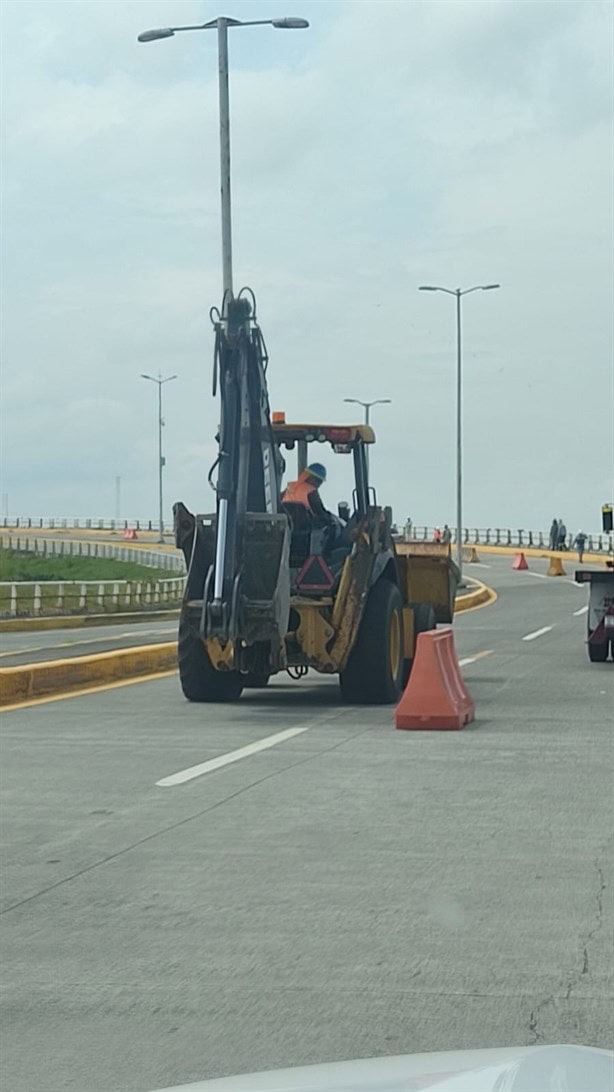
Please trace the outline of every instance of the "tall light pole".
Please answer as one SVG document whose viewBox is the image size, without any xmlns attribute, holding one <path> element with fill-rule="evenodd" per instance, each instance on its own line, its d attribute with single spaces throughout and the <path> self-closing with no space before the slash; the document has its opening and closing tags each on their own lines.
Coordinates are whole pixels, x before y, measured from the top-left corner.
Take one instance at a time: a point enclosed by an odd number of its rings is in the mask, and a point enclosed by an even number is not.
<svg viewBox="0 0 614 1092">
<path fill-rule="evenodd" d="M 158 384 L 158 466 L 159 488 L 159 542 L 164 543 L 164 519 L 163 496 L 163 469 L 165 465 L 165 459 L 162 452 L 162 430 L 164 426 L 164 421 L 162 413 L 162 388 L 164 384 L 178 378 L 174 375 L 163 378 L 160 372 L 157 378 L 141 372 L 141 377 Z"/>
<path fill-rule="evenodd" d="M 364 401 L 352 398 L 344 398 L 344 403 L 352 403 L 360 405 L 364 408 L 364 422 L 366 426 L 370 425 L 370 411 L 373 406 L 380 404 L 390 404 L 392 400 L 390 399 L 380 399 L 369 401 Z M 366 456 L 367 470 L 369 470 L 369 450 L 367 446 L 366 451 Z"/>
<path fill-rule="evenodd" d="M 365 419 L 364 424 L 369 425 L 370 423 L 370 413 L 371 407 L 380 404 L 390 404 L 392 400 L 390 399 L 379 399 L 371 401 L 364 401 L 353 398 L 345 398 L 342 400 L 346 403 L 352 403 L 361 405 L 364 409 L 365 413 Z"/>
<path fill-rule="evenodd" d="M 228 27 L 237 27 L 269 25 L 277 29 L 304 29 L 310 25 L 306 19 L 290 17 L 262 20 L 243 21 L 225 17 L 219 17 L 202 25 L 173 27 L 145 31 L 138 36 L 138 42 L 147 42 L 171 37 L 180 32 L 216 29 L 218 42 L 219 110 L 222 243 L 223 283 L 224 302 L 229 302 L 233 297 L 231 191 L 230 156 L 230 120 L 229 97 Z"/>
<path fill-rule="evenodd" d="M 462 352 L 461 329 L 461 298 L 465 295 L 478 290 L 486 291 L 500 288 L 500 284 L 490 284 L 486 285 L 477 285 L 464 290 L 459 288 L 454 290 L 439 286 L 420 286 L 418 290 L 432 292 L 441 291 L 456 297 L 457 360 L 456 407 L 457 440 L 456 481 L 456 542 L 457 564 L 462 578 L 463 567 L 462 550 L 463 487 L 462 472 Z"/>
<path fill-rule="evenodd" d="M 305 29 L 310 25 L 306 19 L 291 17 L 245 21 L 224 17 L 219 17 L 201 25 L 163 28 L 146 31 L 137 36 L 140 43 L 171 37 L 180 32 L 217 29 L 218 49 L 220 159 L 223 285 L 222 320 L 228 313 L 228 305 L 233 298 L 232 239 L 230 149 L 229 67 L 228 62 L 228 28 L 267 25 L 279 29 Z M 218 493 L 218 509 L 217 513 L 215 567 L 213 596 L 216 603 L 220 604 L 223 588 L 228 516 L 228 498 Z"/>
</svg>

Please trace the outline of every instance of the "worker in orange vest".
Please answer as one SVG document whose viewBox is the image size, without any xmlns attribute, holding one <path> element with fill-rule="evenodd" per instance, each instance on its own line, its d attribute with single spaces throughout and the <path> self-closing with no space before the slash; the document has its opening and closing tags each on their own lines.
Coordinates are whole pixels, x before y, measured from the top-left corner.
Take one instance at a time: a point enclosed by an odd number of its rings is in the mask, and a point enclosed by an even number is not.
<svg viewBox="0 0 614 1092">
<path fill-rule="evenodd" d="M 334 522 L 334 517 L 325 508 L 318 491 L 319 487 L 326 479 L 326 469 L 321 463 L 311 463 L 306 469 L 302 471 L 297 480 L 288 484 L 282 496 L 282 504 L 294 504 L 303 506 L 312 513 L 318 523 L 325 526 Z"/>
</svg>

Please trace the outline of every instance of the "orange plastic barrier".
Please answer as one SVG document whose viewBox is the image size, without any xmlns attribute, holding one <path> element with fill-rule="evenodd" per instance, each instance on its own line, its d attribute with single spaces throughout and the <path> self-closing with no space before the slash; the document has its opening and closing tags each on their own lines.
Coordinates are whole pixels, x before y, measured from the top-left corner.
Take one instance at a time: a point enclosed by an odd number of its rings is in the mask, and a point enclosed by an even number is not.
<svg viewBox="0 0 614 1092">
<path fill-rule="evenodd" d="M 129 540 L 137 540 L 137 535 L 136 530 L 126 528 L 123 533 L 123 538 Z"/>
<path fill-rule="evenodd" d="M 551 556 L 547 573 L 548 576 L 563 576 L 567 574 L 563 566 L 562 559 L 559 557 Z"/>
<path fill-rule="evenodd" d="M 421 633 L 418 637 L 415 657 L 408 684 L 395 713 L 396 729 L 413 730 L 418 729 L 457 730 L 474 720 L 475 706 L 464 685 L 457 658 L 452 629 L 438 631 L 434 630 Z"/>
<path fill-rule="evenodd" d="M 515 556 L 512 566 L 512 570 L 527 570 L 529 567 L 523 552 L 518 552 Z"/>
</svg>

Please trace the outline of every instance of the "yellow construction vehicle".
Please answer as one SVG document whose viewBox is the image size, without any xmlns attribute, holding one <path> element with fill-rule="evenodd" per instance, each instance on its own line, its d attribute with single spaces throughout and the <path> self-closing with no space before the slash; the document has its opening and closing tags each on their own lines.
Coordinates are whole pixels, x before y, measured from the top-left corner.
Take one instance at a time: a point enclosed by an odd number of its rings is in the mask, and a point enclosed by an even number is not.
<svg viewBox="0 0 614 1092">
<path fill-rule="evenodd" d="M 266 458 L 256 458 L 257 468 L 268 466 L 277 485 L 268 495 L 271 511 L 227 510 L 226 543 L 232 541 L 234 551 L 222 594 L 221 609 L 216 609 L 214 589 L 219 541 L 219 502 L 216 516 L 194 516 L 181 504 L 175 505 L 176 542 L 185 554 L 188 576 L 179 634 L 179 668 L 184 696 L 193 701 L 234 701 L 246 686 L 265 685 L 273 674 L 285 670 L 298 679 L 310 669 L 339 676 L 342 698 L 350 703 L 396 703 L 408 677 L 418 634 L 452 618 L 458 575 L 447 545 L 438 544 L 395 544 L 392 535 L 392 512 L 378 505 L 374 490 L 369 487 L 367 449 L 376 439 L 370 426 L 287 424 L 284 419 L 271 421 L 266 404 Z M 354 478 L 353 505 L 339 505 L 339 515 L 321 526 L 305 506 L 282 502 L 279 482 L 287 451 L 297 452 L 297 474 L 307 466 L 310 445 L 318 444 L 353 459 Z M 242 475 L 262 497 L 262 480 L 253 467 Z M 236 499 L 236 490 L 230 489 L 228 500 Z M 251 448 L 244 434 L 246 454 Z"/>
</svg>

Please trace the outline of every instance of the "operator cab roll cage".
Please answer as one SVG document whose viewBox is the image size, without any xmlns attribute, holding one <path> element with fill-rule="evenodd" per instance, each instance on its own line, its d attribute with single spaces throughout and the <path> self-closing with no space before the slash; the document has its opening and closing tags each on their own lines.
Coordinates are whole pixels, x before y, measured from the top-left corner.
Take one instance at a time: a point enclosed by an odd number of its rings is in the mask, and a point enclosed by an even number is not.
<svg viewBox="0 0 614 1092">
<path fill-rule="evenodd" d="M 326 425 L 290 424 L 278 419 L 280 415 L 274 413 L 272 428 L 274 437 L 278 448 L 284 447 L 289 450 L 297 449 L 298 457 L 298 474 L 302 472 L 308 464 L 308 444 L 313 443 L 328 443 L 337 454 L 353 454 L 355 487 L 353 491 L 354 517 L 361 518 L 366 515 L 370 506 L 376 503 L 375 491 L 369 487 L 367 453 L 366 445 L 375 443 L 375 434 L 369 425 Z"/>
</svg>

